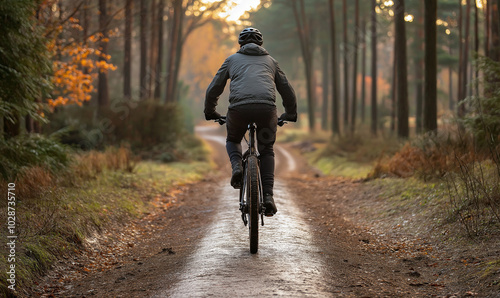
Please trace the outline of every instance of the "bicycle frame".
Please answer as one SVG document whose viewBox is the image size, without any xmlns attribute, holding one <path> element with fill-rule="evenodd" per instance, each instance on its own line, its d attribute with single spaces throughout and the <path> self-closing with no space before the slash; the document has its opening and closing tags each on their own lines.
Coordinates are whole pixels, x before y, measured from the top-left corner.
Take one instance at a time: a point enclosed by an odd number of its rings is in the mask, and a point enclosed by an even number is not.
<svg viewBox="0 0 500 298">
<path fill-rule="evenodd" d="M 248 223 L 247 215 L 249 214 L 248 206 L 248 202 L 246 200 L 247 191 L 246 187 L 247 179 L 247 162 L 249 157 L 252 156 L 259 157 L 259 153 L 257 149 L 257 144 L 255 136 L 256 132 L 256 127 L 255 123 L 248 124 L 248 140 L 245 135 L 245 140 L 249 148 L 244 152 L 242 161 L 243 167 L 243 181 L 242 186 L 240 190 L 240 210 L 242 213 L 242 219 L 246 227 Z M 259 188 L 259 207 L 258 209 L 261 216 L 261 225 L 264 226 L 264 218 L 265 208 L 263 205 L 263 193 L 262 182 L 260 172 L 260 167 L 257 167 L 258 174 Z"/>
<path fill-rule="evenodd" d="M 260 169 L 259 153 L 257 148 L 256 129 L 256 124 L 251 122 L 248 126 L 248 140 L 245 135 L 245 138 L 248 148 L 242 156 L 243 174 L 243 178 L 240 189 L 240 209 L 242 218 L 244 225 L 249 227 L 250 245 L 250 252 L 253 254 L 257 252 L 258 248 L 258 231 L 259 213 L 261 225 L 264 226 L 264 220 L 265 208 L 263 200 L 263 190 Z M 226 123 L 226 117 L 223 116 L 215 120 L 215 121 L 222 125 Z M 286 122 L 282 119 L 278 119 L 278 125 L 283 126 Z"/>
</svg>

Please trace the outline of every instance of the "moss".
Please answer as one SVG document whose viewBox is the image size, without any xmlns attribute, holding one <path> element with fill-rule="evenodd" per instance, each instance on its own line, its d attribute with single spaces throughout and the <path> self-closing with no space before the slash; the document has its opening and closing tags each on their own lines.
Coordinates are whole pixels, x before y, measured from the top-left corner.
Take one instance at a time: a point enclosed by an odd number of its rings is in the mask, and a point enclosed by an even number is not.
<svg viewBox="0 0 500 298">
<path fill-rule="evenodd" d="M 372 169 L 372 166 L 368 164 L 361 164 L 351 161 L 344 157 L 323 157 L 311 163 L 323 173 L 327 175 L 331 175 L 335 176 L 351 178 L 356 179 L 360 179 L 365 178 L 369 174 Z"/>
<path fill-rule="evenodd" d="M 496 276 L 500 270 L 500 258 L 496 260 L 490 261 L 483 265 L 483 268 L 481 276 L 482 279 L 489 279 L 494 278 L 495 274 Z M 497 279 L 492 281 L 492 285 L 496 285 L 496 286 L 500 285 L 500 277 L 497 277 Z"/>
</svg>

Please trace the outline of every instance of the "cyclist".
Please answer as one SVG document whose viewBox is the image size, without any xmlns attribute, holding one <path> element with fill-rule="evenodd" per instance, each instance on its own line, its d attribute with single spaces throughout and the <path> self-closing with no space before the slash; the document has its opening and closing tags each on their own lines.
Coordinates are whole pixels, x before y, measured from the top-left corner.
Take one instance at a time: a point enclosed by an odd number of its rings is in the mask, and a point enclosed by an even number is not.
<svg viewBox="0 0 500 298">
<path fill-rule="evenodd" d="M 274 174 L 275 163 L 273 146 L 276 138 L 277 125 L 276 90 L 280 93 L 285 112 L 279 117 L 284 120 L 295 122 L 297 118 L 297 108 L 295 92 L 277 63 L 262 46 L 263 40 L 261 32 L 257 29 L 249 27 L 242 30 L 238 40 L 240 48 L 237 52 L 226 59 L 213 79 L 206 92 L 205 105 L 204 111 L 206 120 L 217 120 L 222 116 L 216 112 L 217 102 L 225 87 L 227 80 L 231 80 L 230 86 L 229 105 L 227 113 L 227 132 L 226 147 L 232 168 L 231 185 L 235 188 L 240 188 L 243 173 L 241 141 L 246 132 L 248 124 L 254 122 L 257 126 L 257 140 L 260 157 L 260 167 L 266 212 L 266 216 L 273 216 L 277 211 L 273 198 Z"/>
</svg>

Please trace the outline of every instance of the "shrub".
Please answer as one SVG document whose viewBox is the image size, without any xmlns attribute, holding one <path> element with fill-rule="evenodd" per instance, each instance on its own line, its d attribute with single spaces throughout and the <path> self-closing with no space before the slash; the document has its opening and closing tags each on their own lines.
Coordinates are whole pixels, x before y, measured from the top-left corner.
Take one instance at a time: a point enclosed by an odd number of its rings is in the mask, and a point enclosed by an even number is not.
<svg viewBox="0 0 500 298">
<path fill-rule="evenodd" d="M 138 103 L 114 103 L 108 108 L 100 109 L 98 116 L 95 107 L 78 107 L 74 106 L 62 107 L 52 116 L 51 123 L 47 128 L 47 132 L 57 136 L 64 143 L 80 149 L 89 150 L 94 149 L 103 150 L 107 147 L 117 147 L 125 145 L 135 154 L 144 158 L 169 162 L 181 160 L 206 160 L 206 153 L 200 141 L 191 134 L 186 132 L 182 118 L 183 111 L 175 104 L 161 104 L 155 101 L 142 101 Z"/>
<path fill-rule="evenodd" d="M 25 168 L 29 167 L 38 166 L 54 173 L 65 168 L 69 164 L 67 148 L 55 140 L 36 134 L 30 134 L 28 135 L 22 135 L 4 140 L 0 138 L 0 174 L 4 180 L 15 179 L 20 172 Z"/>
<path fill-rule="evenodd" d="M 181 112 L 175 104 L 161 104 L 155 101 L 149 100 L 138 102 L 114 102 L 109 108 L 99 108 L 98 112 L 95 107 L 79 107 L 75 106 L 63 107 L 56 112 L 51 118 L 51 123 L 47 128 L 47 132 L 57 133 L 62 142 L 85 150 L 96 149 L 103 149 L 108 146 L 119 146 L 124 143 L 130 144 L 132 150 L 143 150 L 161 144 L 174 144 L 177 137 L 182 133 L 183 127 L 181 120 Z"/>
<path fill-rule="evenodd" d="M 467 114 L 462 120 L 463 123 L 475 137 L 479 146 L 486 147 L 497 148 L 500 143 L 500 62 L 496 62 L 486 57 L 478 57 L 476 61 L 479 71 L 484 72 L 484 78 L 480 82 L 484 87 L 484 96 L 470 96 L 461 103 L 470 107 Z"/>
<path fill-rule="evenodd" d="M 365 163 L 370 163 L 374 162 L 382 156 L 385 155 L 391 155 L 398 151 L 401 146 L 396 138 L 374 137 L 367 131 L 363 131 L 353 136 L 343 136 L 331 140 L 318 156 L 319 158 L 323 157 L 340 156 L 346 157 L 350 161 Z"/>
</svg>

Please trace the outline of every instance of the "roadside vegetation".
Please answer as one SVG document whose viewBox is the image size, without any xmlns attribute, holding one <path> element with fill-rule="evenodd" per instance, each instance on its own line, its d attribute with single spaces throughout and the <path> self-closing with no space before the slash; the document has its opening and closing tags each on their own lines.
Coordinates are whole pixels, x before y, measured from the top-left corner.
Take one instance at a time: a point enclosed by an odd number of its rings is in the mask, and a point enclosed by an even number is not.
<svg viewBox="0 0 500 298">
<path fill-rule="evenodd" d="M 307 157 L 310 163 L 326 175 L 338 176 L 362 181 L 377 193 L 377 207 L 364 207 L 367 222 L 377 222 L 387 231 L 395 228 L 403 230 L 407 235 L 437 240 L 473 259 L 485 255 L 486 262 L 477 261 L 470 267 L 469 278 L 488 287 L 498 288 L 500 284 L 498 277 L 498 253 L 495 249 L 500 238 L 500 97 L 498 81 L 483 83 L 486 89 L 486 96 L 471 96 L 460 104 L 466 106 L 467 113 L 461 118 L 448 120 L 450 124 L 439 131 L 416 136 L 407 140 L 382 136 L 374 137 L 367 133 L 359 132 L 353 136 L 331 138 L 328 134 L 309 135 L 296 130 L 290 130 L 282 137 L 282 141 L 289 141 Z M 498 63 L 486 60 L 479 60 L 480 70 L 500 77 Z"/>
<path fill-rule="evenodd" d="M 0 192 L 7 193 L 8 182 L 15 182 L 16 208 L 16 288 L 19 294 L 26 287 L 31 285 L 50 268 L 51 264 L 59 258 L 82 249 L 87 237 L 92 236 L 113 226 L 125 226 L 129 221 L 140 217 L 156 208 L 168 208 L 176 203 L 169 196 L 169 192 L 176 186 L 197 181 L 210 169 L 202 143 L 193 137 L 189 140 L 188 149 L 183 148 L 184 155 L 197 157 L 166 163 L 152 159 L 142 159 L 128 147 L 107 147 L 102 150 L 81 151 L 72 149 L 59 143 L 40 137 L 36 142 L 51 142 L 54 149 L 42 153 L 35 162 L 12 166 L 5 172 L 9 174 L 0 179 Z M 2 294 L 8 295 L 6 279 L 8 253 L 2 253 L 0 265 L 2 274 L 0 285 Z M 3 153 L 10 150 L 27 150 L 20 152 L 29 156 L 30 147 L 9 148 L 4 145 L 0 150 Z M 7 229 L 1 229 L 0 236 L 7 240 Z M 2 205 L 0 212 L 7 214 L 6 206 Z M 8 158 L 8 155 L 1 154 L 2 158 Z"/>
</svg>

